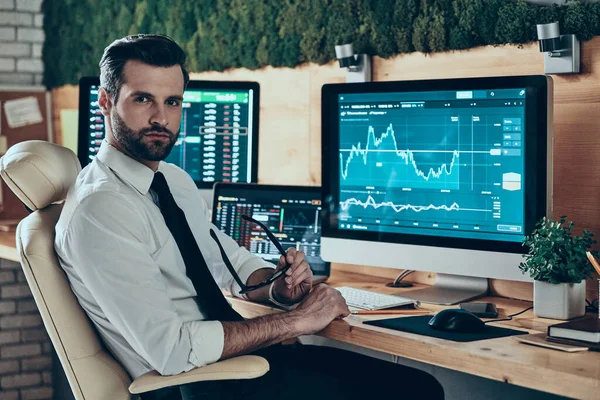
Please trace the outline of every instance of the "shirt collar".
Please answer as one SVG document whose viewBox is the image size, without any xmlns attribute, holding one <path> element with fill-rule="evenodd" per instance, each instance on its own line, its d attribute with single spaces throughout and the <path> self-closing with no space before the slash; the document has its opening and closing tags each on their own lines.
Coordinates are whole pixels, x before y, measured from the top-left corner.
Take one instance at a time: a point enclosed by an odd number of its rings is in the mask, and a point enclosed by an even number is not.
<svg viewBox="0 0 600 400">
<path fill-rule="evenodd" d="M 120 151 L 111 145 L 104 139 L 96 158 L 108 167 L 122 179 L 133 186 L 139 192 L 143 195 L 147 194 L 154 178 L 154 173 L 151 169 Z"/>
</svg>

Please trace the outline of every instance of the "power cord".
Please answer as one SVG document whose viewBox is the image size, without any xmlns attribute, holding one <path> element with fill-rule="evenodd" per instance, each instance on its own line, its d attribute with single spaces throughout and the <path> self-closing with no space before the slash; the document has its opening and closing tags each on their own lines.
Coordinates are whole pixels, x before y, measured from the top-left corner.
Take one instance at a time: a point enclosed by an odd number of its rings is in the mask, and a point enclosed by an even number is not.
<svg viewBox="0 0 600 400">
<path fill-rule="evenodd" d="M 507 318 L 490 320 L 483 322 L 485 323 L 505 321 L 510 321 L 514 317 L 524 313 L 525 312 L 534 308 L 531 306 L 515 314 L 508 315 Z M 586 306 L 586 311 L 591 312 L 598 312 L 598 307 L 596 307 L 593 303 L 586 299 L 587 307 Z"/>
<path fill-rule="evenodd" d="M 507 318 L 500 319 L 490 320 L 483 322 L 486 324 L 491 322 L 510 321 L 514 317 L 524 313 L 529 310 L 533 309 L 533 306 L 531 306 L 517 313 L 513 314 L 507 316 Z"/>
<path fill-rule="evenodd" d="M 416 271 L 413 270 L 405 270 L 399 274 L 395 279 L 393 282 L 390 282 L 385 285 L 388 287 L 397 287 L 395 288 L 401 287 L 399 288 L 406 287 L 412 287 L 413 285 L 412 283 L 408 282 L 401 282 L 402 280 L 412 273 Z"/>
</svg>

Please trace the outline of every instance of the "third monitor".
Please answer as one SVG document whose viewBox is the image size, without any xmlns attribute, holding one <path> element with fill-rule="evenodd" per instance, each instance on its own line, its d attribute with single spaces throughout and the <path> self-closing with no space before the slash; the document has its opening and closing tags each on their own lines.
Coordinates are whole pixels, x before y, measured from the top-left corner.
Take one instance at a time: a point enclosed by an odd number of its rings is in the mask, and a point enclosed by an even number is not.
<svg viewBox="0 0 600 400">
<path fill-rule="evenodd" d="M 528 280 L 519 270 L 524 239 L 539 219 L 548 214 L 551 208 L 552 108 L 552 80 L 544 76 L 502 77 L 323 85 L 322 94 L 323 182 L 326 216 L 323 226 L 322 253 L 325 260 L 382 267 L 439 272 L 436 284 L 430 289 L 410 293 L 415 299 L 427 302 L 452 304 L 487 292 L 487 279 Z"/>
</svg>

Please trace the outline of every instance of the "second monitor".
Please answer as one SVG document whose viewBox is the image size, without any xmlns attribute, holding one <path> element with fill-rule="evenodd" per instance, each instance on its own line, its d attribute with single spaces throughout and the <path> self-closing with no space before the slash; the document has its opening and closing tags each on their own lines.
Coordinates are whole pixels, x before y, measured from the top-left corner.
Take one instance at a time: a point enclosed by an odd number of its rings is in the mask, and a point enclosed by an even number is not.
<svg viewBox="0 0 600 400">
<path fill-rule="evenodd" d="M 184 93 L 182 107 L 182 117 L 179 137 L 170 154 L 165 161 L 178 165 L 190 175 L 199 189 L 211 189 L 215 182 L 257 182 L 258 150 L 259 85 L 255 82 L 197 81 L 190 80 Z M 83 167 L 93 160 L 105 136 L 105 121 L 98 104 L 99 77 L 87 77 L 80 79 L 78 157 Z"/>
</svg>

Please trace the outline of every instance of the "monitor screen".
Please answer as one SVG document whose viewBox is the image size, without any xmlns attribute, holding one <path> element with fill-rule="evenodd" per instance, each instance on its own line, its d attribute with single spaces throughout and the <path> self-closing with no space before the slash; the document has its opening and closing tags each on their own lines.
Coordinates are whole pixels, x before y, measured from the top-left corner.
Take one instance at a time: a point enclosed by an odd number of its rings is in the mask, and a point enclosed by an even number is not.
<svg viewBox="0 0 600 400">
<path fill-rule="evenodd" d="M 175 164 L 185 170 L 200 188 L 211 188 L 214 182 L 257 182 L 259 86 L 254 82 L 220 82 L 190 81 L 183 95 L 182 116 L 179 137 L 166 161 Z M 97 154 L 105 134 L 104 118 L 98 105 L 99 82 L 97 78 L 84 78 L 80 83 L 80 95 L 82 99 L 80 103 L 79 156 L 82 166 L 87 165 Z"/>
<path fill-rule="evenodd" d="M 214 190 L 212 221 L 222 231 L 233 238 L 241 246 L 245 247 L 252 253 L 276 265 L 281 255 L 260 227 L 241 218 L 242 214 L 250 216 L 266 225 L 279 240 L 284 249 L 291 247 L 304 251 L 307 259 L 315 275 L 327 275 L 329 270 L 329 264 L 324 262 L 320 254 L 321 240 L 321 225 L 320 221 L 321 205 L 321 187 L 309 187 L 233 184 L 216 184 Z"/>
<path fill-rule="evenodd" d="M 447 80 L 448 90 L 443 84 L 411 82 L 397 85 L 397 91 L 388 85 L 384 90 L 369 91 L 367 86 L 353 92 L 351 88 L 329 95 L 329 116 L 336 119 L 333 124 L 323 124 L 336 131 L 324 140 L 328 148 L 327 155 L 338 164 L 329 166 L 333 161 L 324 162 L 324 181 L 329 182 L 335 204 L 336 222 L 332 228 L 340 232 L 372 232 L 379 235 L 391 235 L 399 241 L 425 243 L 429 237 L 431 244 L 444 245 L 453 243 L 459 248 L 468 243 L 459 239 L 512 243 L 517 250 L 537 218 L 543 216 L 536 207 L 539 203 L 536 168 L 546 169 L 545 163 L 539 167 L 534 164 L 540 151 L 536 132 L 538 121 L 535 115 L 538 94 L 524 82 L 498 83 L 472 80 Z"/>
</svg>

